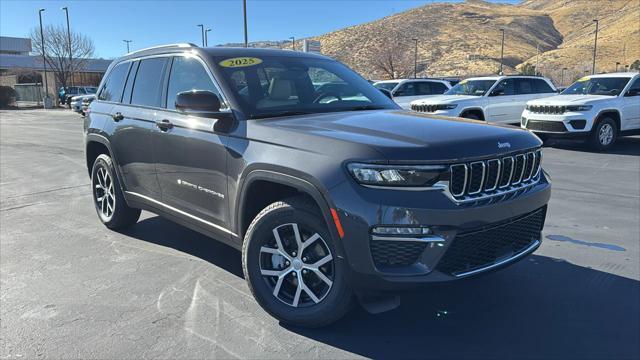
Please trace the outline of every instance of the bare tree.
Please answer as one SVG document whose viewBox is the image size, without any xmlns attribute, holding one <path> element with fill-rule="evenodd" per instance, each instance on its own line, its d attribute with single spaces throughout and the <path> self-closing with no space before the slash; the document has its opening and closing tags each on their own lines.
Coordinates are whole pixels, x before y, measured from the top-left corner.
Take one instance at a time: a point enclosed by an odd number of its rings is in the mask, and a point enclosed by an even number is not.
<svg viewBox="0 0 640 360">
<path fill-rule="evenodd" d="M 61 25 L 47 25 L 44 30 L 44 36 L 45 60 L 48 67 L 53 71 L 57 81 L 65 88 L 74 74 L 81 71 L 86 67 L 87 59 L 93 56 L 94 52 L 94 45 L 92 40 L 85 35 L 71 31 L 71 55 L 70 57 L 67 33 L 67 29 Z M 38 54 L 42 54 L 42 43 L 39 28 L 33 28 L 30 35 L 34 52 Z"/>
<path fill-rule="evenodd" d="M 414 62 L 413 55 L 408 52 L 409 48 L 389 38 L 379 49 L 379 51 L 372 56 L 372 65 L 376 72 L 381 73 L 386 77 L 390 79 L 402 78 L 412 76 L 414 69 Z"/>
</svg>

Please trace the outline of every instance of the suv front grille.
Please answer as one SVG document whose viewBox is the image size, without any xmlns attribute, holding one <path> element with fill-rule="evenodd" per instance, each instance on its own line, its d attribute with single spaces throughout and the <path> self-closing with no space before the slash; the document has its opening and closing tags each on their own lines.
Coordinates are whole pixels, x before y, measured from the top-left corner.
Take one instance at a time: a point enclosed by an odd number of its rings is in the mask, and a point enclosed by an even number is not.
<svg viewBox="0 0 640 360">
<path fill-rule="evenodd" d="M 438 106 L 437 105 L 419 104 L 413 104 L 412 103 L 411 108 L 413 111 L 424 112 L 432 113 L 437 111 L 438 110 Z"/>
<path fill-rule="evenodd" d="M 473 201 L 480 198 L 503 194 L 508 191 L 522 188 L 537 182 L 539 176 L 542 152 L 537 150 L 499 158 L 452 165 L 450 173 L 449 191 L 456 201 L 461 202 Z"/>
<path fill-rule="evenodd" d="M 552 114 L 557 115 L 564 114 L 566 111 L 566 106 L 559 106 L 539 105 L 533 105 L 528 107 L 529 111 L 529 112 L 533 113 L 546 114 Z"/>
<path fill-rule="evenodd" d="M 382 240 L 371 240 L 370 243 L 371 252 L 376 266 L 408 266 L 414 264 L 425 250 L 427 243 L 425 242 L 388 241 Z"/>
<path fill-rule="evenodd" d="M 503 224 L 493 225 L 491 227 L 459 234 L 455 238 L 437 265 L 436 269 L 444 273 L 459 276 L 469 272 L 487 267 L 520 254 L 539 240 L 545 218 L 546 206 L 519 218 L 509 220 Z"/>
<path fill-rule="evenodd" d="M 566 127 L 564 123 L 559 121 L 548 121 L 532 120 L 528 120 L 525 127 L 529 130 L 539 131 L 558 132 L 565 132 L 567 131 Z"/>
</svg>

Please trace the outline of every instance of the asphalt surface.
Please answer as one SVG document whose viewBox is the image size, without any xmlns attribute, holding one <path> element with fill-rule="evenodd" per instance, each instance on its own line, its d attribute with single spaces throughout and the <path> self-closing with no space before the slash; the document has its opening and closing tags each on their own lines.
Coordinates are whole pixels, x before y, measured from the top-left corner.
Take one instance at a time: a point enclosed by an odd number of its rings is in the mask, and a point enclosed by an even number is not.
<svg viewBox="0 0 640 360">
<path fill-rule="evenodd" d="M 110 231 L 100 224 L 93 207 L 83 152 L 81 117 L 66 110 L 31 110 L 27 111 L 0 111 L 0 357 L 5 358 L 350 358 L 506 358 L 609 359 L 640 358 L 640 137 L 625 138 L 611 154 L 592 153 L 579 144 L 565 143 L 545 148 L 543 166 L 552 176 L 553 192 L 542 246 L 534 255 L 504 270 L 460 282 L 435 285 L 405 294 L 399 309 L 373 316 L 358 308 L 336 324 L 324 329 L 306 330 L 284 327 L 264 312 L 252 298 L 241 273 L 240 252 L 147 212 L 136 226 L 122 233 Z"/>
</svg>

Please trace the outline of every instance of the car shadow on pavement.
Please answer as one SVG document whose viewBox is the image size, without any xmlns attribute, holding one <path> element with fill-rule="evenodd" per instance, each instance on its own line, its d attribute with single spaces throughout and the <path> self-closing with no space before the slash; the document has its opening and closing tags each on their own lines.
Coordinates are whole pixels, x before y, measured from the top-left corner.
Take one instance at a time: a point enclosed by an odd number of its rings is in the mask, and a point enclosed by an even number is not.
<svg viewBox="0 0 640 360">
<path fill-rule="evenodd" d="M 566 359 L 607 358 L 640 358 L 640 282 L 604 272 L 575 265 L 560 259 L 533 255 L 506 269 L 475 278 L 448 283 L 434 284 L 402 294 L 402 302 L 399 308 L 382 314 L 371 315 L 358 306 L 342 320 L 326 328 L 314 329 L 286 328 L 295 333 L 349 352 L 372 358 L 480 358 L 503 359 L 548 358 Z M 239 251 L 210 238 L 176 224 L 159 216 L 154 216 L 143 220 L 123 233 L 134 238 L 174 249 L 200 258 L 239 277 L 243 277 Z"/>
<path fill-rule="evenodd" d="M 640 136 L 635 136 L 631 137 L 619 137 L 616 143 L 611 150 L 607 151 L 608 154 L 627 155 L 631 155 L 640 156 Z M 594 150 L 587 144 L 583 141 L 560 139 L 552 139 L 545 143 L 545 147 L 551 147 L 559 149 L 574 151 L 588 152 L 599 153 Z"/>
</svg>

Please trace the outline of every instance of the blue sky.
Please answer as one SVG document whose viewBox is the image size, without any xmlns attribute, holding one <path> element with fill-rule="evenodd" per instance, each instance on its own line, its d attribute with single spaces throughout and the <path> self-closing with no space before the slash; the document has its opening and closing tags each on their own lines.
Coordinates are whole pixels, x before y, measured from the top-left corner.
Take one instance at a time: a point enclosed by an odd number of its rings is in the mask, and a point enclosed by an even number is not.
<svg viewBox="0 0 640 360">
<path fill-rule="evenodd" d="M 214 1 L 99 1 L 59 0 L 36 1 L 0 0 L 0 34 L 4 36 L 27 37 L 31 28 L 38 26 L 38 8 L 45 8 L 43 15 L 43 24 L 65 24 L 65 16 L 60 7 L 68 6 L 72 29 L 89 36 L 94 41 L 97 56 L 108 58 L 117 57 L 125 52 L 126 46 L 122 39 L 130 39 L 132 50 L 165 43 L 188 42 L 201 43 L 200 28 L 196 25 L 202 23 L 213 30 L 209 33 L 209 45 L 243 41 L 242 0 Z M 345 27 L 375 20 L 388 15 L 433 2 L 428 0 L 278 0 L 248 0 L 249 41 L 286 39 L 292 36 L 299 38 L 318 35 Z M 517 2 L 514 0 L 495 0 L 499 2 Z"/>
</svg>

